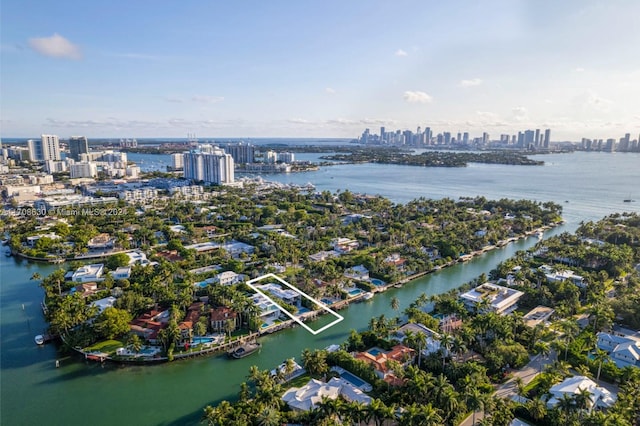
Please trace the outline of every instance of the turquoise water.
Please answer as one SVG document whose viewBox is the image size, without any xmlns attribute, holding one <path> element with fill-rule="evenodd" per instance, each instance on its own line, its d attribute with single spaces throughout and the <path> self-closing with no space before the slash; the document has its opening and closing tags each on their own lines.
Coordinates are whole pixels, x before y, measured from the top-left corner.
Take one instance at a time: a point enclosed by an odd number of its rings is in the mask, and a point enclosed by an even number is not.
<svg viewBox="0 0 640 426">
<path fill-rule="evenodd" d="M 212 338 L 200 337 L 194 337 L 192 340 L 192 345 L 198 345 L 202 344 L 211 343 L 215 341 L 216 340 Z"/>
<path fill-rule="evenodd" d="M 385 282 L 381 280 L 376 278 L 373 278 L 370 280 L 373 285 L 378 286 L 384 286 L 386 284 Z"/>
<path fill-rule="evenodd" d="M 370 355 L 376 356 L 382 353 L 383 351 L 378 348 L 372 348 L 367 351 Z"/>
<path fill-rule="evenodd" d="M 397 315 L 390 307 L 391 297 L 398 297 L 401 311 L 423 292 L 429 295 L 444 292 L 491 270 L 501 261 L 538 243 L 535 236 L 475 258 L 468 262 L 435 272 L 397 289 L 393 288 L 376 296 L 367 303 L 354 304 L 340 312 L 345 320 L 315 337 L 301 327 L 290 328 L 259 339 L 263 344 L 260 354 L 238 360 L 228 360 L 223 354 L 152 366 L 121 366 L 88 363 L 78 357 L 62 355 L 53 343 L 38 348 L 32 338 L 47 329 L 40 308 L 42 290 L 30 278 L 35 271 L 45 276 L 60 265 L 42 265 L 0 256 L 0 425 L 83 425 L 90 419 L 93 425 L 133 424 L 140 425 L 183 425 L 198 424 L 204 405 L 235 397 L 252 364 L 264 370 L 271 370 L 287 358 L 298 357 L 304 348 L 322 348 L 346 340 L 351 329 L 365 330 L 371 317 L 383 314 L 389 317 Z M 318 190 L 350 189 L 355 192 L 380 193 L 399 203 L 421 196 L 434 198 L 484 195 L 488 198 L 528 198 L 562 203 L 567 224 L 545 233 L 545 238 L 564 232 L 572 232 L 582 220 L 597 220 L 613 212 L 632 211 L 640 213 L 640 203 L 622 203 L 625 198 L 640 199 L 640 154 L 575 153 L 540 156 L 548 164 L 542 167 L 472 165 L 462 169 L 428 169 L 416 167 L 376 165 L 341 165 L 324 168 L 316 173 L 277 175 L 278 180 L 299 183 L 313 182 Z M 334 320 L 333 316 L 327 315 L 308 325 L 315 329 Z M 56 359 L 60 360 L 60 368 L 55 368 Z"/>
<path fill-rule="evenodd" d="M 348 292 L 349 295 L 354 296 L 361 294 L 363 291 L 359 289 L 353 289 Z"/>
</svg>

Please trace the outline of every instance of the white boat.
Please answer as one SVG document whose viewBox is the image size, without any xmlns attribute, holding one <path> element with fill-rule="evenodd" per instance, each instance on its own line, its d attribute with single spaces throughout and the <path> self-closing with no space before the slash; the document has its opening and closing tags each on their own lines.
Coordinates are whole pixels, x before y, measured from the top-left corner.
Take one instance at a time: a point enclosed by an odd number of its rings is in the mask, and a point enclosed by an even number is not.
<svg viewBox="0 0 640 426">
<path fill-rule="evenodd" d="M 541 231 L 540 231 L 536 233 L 536 235 L 538 239 L 538 240 L 542 240 L 544 236 L 544 233 Z"/>
<path fill-rule="evenodd" d="M 43 345 L 45 341 L 44 336 L 42 335 L 36 335 L 34 339 L 35 343 L 38 345 Z"/>
<path fill-rule="evenodd" d="M 369 300 L 373 298 L 374 296 L 375 295 L 371 292 L 366 292 L 363 297 L 364 300 Z"/>
</svg>

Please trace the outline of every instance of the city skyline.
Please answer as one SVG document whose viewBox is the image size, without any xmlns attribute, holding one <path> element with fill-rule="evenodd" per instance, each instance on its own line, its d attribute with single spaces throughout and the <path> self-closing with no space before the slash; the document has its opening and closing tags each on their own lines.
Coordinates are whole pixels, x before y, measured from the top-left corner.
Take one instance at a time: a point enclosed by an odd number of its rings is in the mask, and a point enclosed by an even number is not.
<svg viewBox="0 0 640 426">
<path fill-rule="evenodd" d="M 458 132 L 508 134 L 523 128 L 553 128 L 553 141 L 616 137 L 640 129 L 640 106 L 633 101 L 640 96 L 640 59 L 635 51 L 640 39 L 634 17 L 640 15 L 640 4 L 633 2 L 572 1 L 562 2 L 502 1 L 456 4 L 414 1 L 299 4 L 292 2 L 250 2 L 241 6 L 230 3 L 153 4 L 152 14 L 147 3 L 35 3 L 3 1 L 1 58 L 1 137 L 36 137 L 41 134 L 58 134 L 63 139 L 80 133 L 90 138 L 181 137 L 191 132 L 204 137 L 356 137 L 365 127 L 414 129 L 419 125 Z"/>
</svg>

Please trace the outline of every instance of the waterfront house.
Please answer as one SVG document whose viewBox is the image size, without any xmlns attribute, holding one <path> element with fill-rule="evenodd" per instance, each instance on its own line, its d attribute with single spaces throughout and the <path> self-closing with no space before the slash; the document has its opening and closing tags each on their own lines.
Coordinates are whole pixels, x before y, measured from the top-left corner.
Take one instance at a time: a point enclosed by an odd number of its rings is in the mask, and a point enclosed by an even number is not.
<svg viewBox="0 0 640 426">
<path fill-rule="evenodd" d="M 49 233 L 32 236 L 26 238 L 26 242 L 28 246 L 32 248 L 36 245 L 37 241 L 41 239 L 42 238 L 47 238 L 53 240 L 57 240 L 61 239 L 61 237 L 55 233 L 51 232 L 53 233 Z"/>
<path fill-rule="evenodd" d="M 80 294 L 84 299 L 95 294 L 98 292 L 98 284 L 95 282 L 86 282 L 88 283 L 77 284 L 71 291 L 72 293 L 76 293 Z"/>
<path fill-rule="evenodd" d="M 324 398 L 329 399 L 336 399 L 341 396 L 348 401 L 360 403 L 364 405 L 369 405 L 372 399 L 357 388 L 343 379 L 333 377 L 326 383 L 312 378 L 306 385 L 299 388 L 293 387 L 288 389 L 281 398 L 292 410 L 300 412 L 309 411 L 317 407 L 321 403 Z"/>
<path fill-rule="evenodd" d="M 73 282 L 82 283 L 88 282 L 103 281 L 102 277 L 104 270 L 104 264 L 89 264 L 81 267 L 71 274 L 71 279 Z"/>
<path fill-rule="evenodd" d="M 477 309 L 492 311 L 502 315 L 510 314 L 517 309 L 517 302 L 524 294 L 523 292 L 491 283 L 487 282 L 467 292 L 460 295 L 460 298 L 469 311 L 473 311 Z"/>
<path fill-rule="evenodd" d="M 559 383 L 551 387 L 549 391 L 550 397 L 546 404 L 550 408 L 556 406 L 565 394 L 573 397 L 577 395 L 582 391 L 589 391 L 588 409 L 591 410 L 594 408 L 599 409 L 606 409 L 615 403 L 616 396 L 603 387 L 599 387 L 594 381 L 584 376 L 570 377 Z"/>
<path fill-rule="evenodd" d="M 394 253 L 384 258 L 384 263 L 386 263 L 394 266 L 398 268 L 399 268 L 403 267 L 405 263 L 405 259 L 401 257 L 399 253 Z"/>
<path fill-rule="evenodd" d="M 232 330 L 235 330 L 238 326 L 237 315 L 235 311 L 230 308 L 222 306 L 210 310 L 210 326 L 213 331 L 220 331 L 224 332 L 227 331 L 226 325 L 230 320 L 232 324 Z"/>
<path fill-rule="evenodd" d="M 601 332 L 597 334 L 597 343 L 598 348 L 607 352 L 612 360 L 616 364 L 618 368 L 623 368 L 628 366 L 635 367 L 640 367 L 640 342 L 634 338 Z"/>
<path fill-rule="evenodd" d="M 291 289 L 284 289 L 279 285 L 271 283 L 255 286 L 259 289 L 264 293 L 268 293 L 280 299 L 286 303 L 300 308 L 301 294 Z"/>
</svg>

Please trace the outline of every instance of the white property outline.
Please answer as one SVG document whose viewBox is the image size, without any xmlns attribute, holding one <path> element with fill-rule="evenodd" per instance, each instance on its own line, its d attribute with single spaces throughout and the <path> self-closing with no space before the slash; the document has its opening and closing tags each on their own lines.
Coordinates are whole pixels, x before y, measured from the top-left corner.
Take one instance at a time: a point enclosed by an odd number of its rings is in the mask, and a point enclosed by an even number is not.
<svg viewBox="0 0 640 426">
<path fill-rule="evenodd" d="M 294 321 L 303 327 L 308 331 L 314 335 L 316 335 L 338 323 L 345 318 L 340 315 L 331 309 L 323 303 L 313 298 L 307 294 L 301 291 L 284 280 L 272 273 L 269 273 L 245 282 L 252 289 L 272 303 L 281 311 Z M 326 310 L 337 318 L 336 320 L 324 326 L 317 330 L 311 328 L 294 315 L 285 309 L 255 286 L 252 283 L 262 280 L 266 278 L 274 278 L 280 283 L 285 285 Z"/>
</svg>

